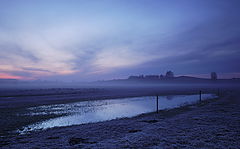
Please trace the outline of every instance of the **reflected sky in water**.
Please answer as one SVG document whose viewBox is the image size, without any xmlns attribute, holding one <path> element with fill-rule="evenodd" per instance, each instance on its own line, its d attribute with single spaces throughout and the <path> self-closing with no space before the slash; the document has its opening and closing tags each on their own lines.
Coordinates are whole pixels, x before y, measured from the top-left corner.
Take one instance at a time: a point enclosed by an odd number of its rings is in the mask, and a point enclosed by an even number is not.
<svg viewBox="0 0 240 149">
<path fill-rule="evenodd" d="M 32 107 L 28 109 L 29 113 L 25 114 L 30 116 L 39 115 L 44 115 L 55 114 L 59 115 L 59 117 L 51 119 L 24 127 L 24 129 L 19 133 L 23 133 L 29 131 L 41 129 L 45 129 L 55 127 L 67 126 L 87 123 L 103 121 L 126 117 L 132 117 L 141 114 L 156 111 L 156 97 L 150 96 L 145 97 L 140 97 L 128 98 L 114 99 L 104 100 L 86 101 L 73 103 L 49 105 L 45 106 Z M 199 95 L 180 95 L 176 96 L 159 96 L 159 110 L 169 109 L 178 107 L 184 105 L 189 104 L 193 104 L 199 100 Z M 202 94 L 202 100 L 210 99 L 216 97 L 215 95 L 211 94 Z M 60 116 L 64 114 L 66 116 Z"/>
</svg>

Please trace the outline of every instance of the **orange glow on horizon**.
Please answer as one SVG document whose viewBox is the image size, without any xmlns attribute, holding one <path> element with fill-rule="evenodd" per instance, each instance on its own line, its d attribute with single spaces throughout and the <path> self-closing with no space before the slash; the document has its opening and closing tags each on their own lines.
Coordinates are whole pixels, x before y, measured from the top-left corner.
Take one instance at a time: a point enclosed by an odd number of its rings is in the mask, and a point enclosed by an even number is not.
<svg viewBox="0 0 240 149">
<path fill-rule="evenodd" d="M 16 76 L 5 73 L 0 73 L 0 79 L 26 79 L 20 76 Z"/>
</svg>

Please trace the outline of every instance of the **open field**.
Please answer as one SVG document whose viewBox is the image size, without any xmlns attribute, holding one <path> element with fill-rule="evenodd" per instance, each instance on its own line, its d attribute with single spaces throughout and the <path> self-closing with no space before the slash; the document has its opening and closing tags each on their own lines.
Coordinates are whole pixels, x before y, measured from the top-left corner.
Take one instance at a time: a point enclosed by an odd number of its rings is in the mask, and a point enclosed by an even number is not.
<svg viewBox="0 0 240 149">
<path fill-rule="evenodd" d="M 0 90 L 0 119 L 1 117 L 0 126 L 0 136 L 4 136 L 3 137 L 16 134 L 12 131 L 20 128 L 27 125 L 37 122 L 41 120 L 46 120 L 52 118 L 58 117 L 60 115 L 49 114 L 51 115 L 43 115 L 27 116 L 27 115 L 19 117 L 18 115 L 20 114 L 24 115 L 26 112 L 26 108 L 43 105 L 69 103 L 81 101 L 91 100 L 114 99 L 114 98 L 148 96 L 164 95 L 193 94 L 198 94 L 200 89 L 205 93 L 213 93 L 218 94 L 218 88 L 208 88 L 201 86 L 193 87 L 189 86 L 179 87 L 167 86 L 163 87 L 159 87 L 151 87 L 125 88 L 121 87 L 89 88 L 67 88 L 33 89 L 24 89 L 20 90 L 18 89 L 4 90 Z M 221 91 L 223 92 L 227 88 L 222 88 Z"/>
<path fill-rule="evenodd" d="M 181 94 L 196 94 L 200 90 L 206 93 L 218 93 L 215 88 L 187 88 L 171 89 L 170 87 L 161 90 L 160 88 L 154 89 L 140 88 L 136 89 L 118 88 L 109 89 L 111 88 L 79 89 L 55 89 L 27 91 L 23 92 L 24 96 L 19 96 L 19 92 L 13 94 L 12 101 L 6 102 L 2 99 L 8 99 L 10 94 L 1 97 L 1 101 L 2 107 L 6 104 L 10 104 L 9 108 L 2 108 L 1 109 L 1 145 L 7 148 L 15 145 L 30 146 L 34 147 L 38 146 L 47 147 L 49 146 L 54 147 L 88 147 L 93 148 L 104 147 L 112 147 L 116 148 L 129 147 L 157 147 L 171 148 L 175 146 L 180 147 L 196 146 L 210 148 L 216 145 L 207 140 L 190 142 L 186 138 L 195 136 L 200 137 L 197 132 L 188 132 L 186 129 L 202 130 L 207 129 L 217 129 L 208 134 L 216 143 L 220 141 L 220 145 L 233 144 L 225 140 L 225 144 L 217 139 L 222 136 L 216 132 L 219 129 L 226 129 L 227 134 L 223 134 L 222 138 L 234 137 L 232 141 L 237 139 L 239 142 L 239 126 L 240 122 L 237 115 L 239 104 L 238 95 L 236 94 L 238 90 L 221 89 L 222 96 L 217 100 L 205 102 L 192 106 L 188 106 L 168 111 L 163 111 L 158 114 L 145 114 L 132 118 L 128 118 L 104 122 L 67 127 L 55 128 L 40 132 L 34 132 L 30 134 L 22 135 L 7 133 L 11 130 L 33 123 L 39 119 L 43 120 L 55 117 L 55 115 L 42 116 L 22 117 L 19 120 L 16 113 L 21 113 L 27 107 L 45 104 L 60 103 L 87 100 L 137 96 L 154 95 L 158 94 L 162 95 Z M 224 119 L 228 119 L 229 125 L 234 125 L 230 128 L 227 123 L 222 123 Z M 17 104 L 21 100 L 28 104 Z M 63 100 L 72 96 L 71 100 Z M 166 135 L 165 140 L 160 137 Z M 44 137 L 39 140 L 39 135 Z M 29 102 L 30 99 L 37 101 Z M 207 139 L 206 135 L 201 137 Z M 172 129 L 175 127 L 180 129 Z M 199 135 L 203 135 L 201 131 Z M 154 129 L 158 130 L 156 133 Z"/>
</svg>

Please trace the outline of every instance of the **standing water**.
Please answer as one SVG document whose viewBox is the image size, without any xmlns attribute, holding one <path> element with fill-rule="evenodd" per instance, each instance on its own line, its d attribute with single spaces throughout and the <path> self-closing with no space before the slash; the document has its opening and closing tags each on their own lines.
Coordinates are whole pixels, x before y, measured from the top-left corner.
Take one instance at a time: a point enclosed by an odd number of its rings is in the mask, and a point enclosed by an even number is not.
<svg viewBox="0 0 240 149">
<path fill-rule="evenodd" d="M 104 121 L 119 118 L 128 117 L 132 117 L 141 114 L 156 111 L 156 97 L 150 96 L 145 97 L 136 97 L 132 98 L 112 99 L 105 100 L 85 101 L 73 103 L 49 105 L 45 106 L 32 107 L 27 110 L 31 111 L 26 115 L 45 115 L 54 114 L 59 115 L 59 117 L 40 122 L 24 127 L 22 131 L 18 131 L 21 133 L 34 130 L 45 129 L 55 127 L 68 126 L 87 123 Z M 178 95 L 176 96 L 159 96 L 159 100 L 158 108 L 159 110 L 170 109 L 178 107 L 184 105 L 196 103 L 199 99 L 199 95 Z M 216 97 L 216 95 L 210 94 L 202 94 L 202 100 L 211 99 Z"/>
</svg>

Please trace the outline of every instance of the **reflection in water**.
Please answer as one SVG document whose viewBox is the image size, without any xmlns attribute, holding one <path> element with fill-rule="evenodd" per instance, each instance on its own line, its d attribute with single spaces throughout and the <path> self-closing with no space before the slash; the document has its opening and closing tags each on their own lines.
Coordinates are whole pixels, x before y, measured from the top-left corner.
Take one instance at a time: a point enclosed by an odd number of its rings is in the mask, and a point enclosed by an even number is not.
<svg viewBox="0 0 240 149">
<path fill-rule="evenodd" d="M 127 117 L 132 117 L 144 113 L 152 112 L 156 110 L 156 97 L 149 96 L 147 97 L 140 97 L 117 99 L 104 100 L 90 101 L 86 101 L 74 103 L 62 104 L 49 105 L 45 106 L 41 106 L 29 108 L 30 112 L 26 115 L 44 115 L 55 114 L 59 115 L 60 117 L 41 122 L 25 127 L 21 133 L 25 132 L 39 129 L 43 129 L 55 127 L 66 126 L 95 122 L 104 121 L 118 118 Z M 159 96 L 159 110 L 174 108 L 178 107 L 182 105 L 191 104 L 199 100 L 199 95 L 180 95 L 178 96 Z M 217 97 L 212 94 L 202 94 L 202 100 L 209 99 Z M 63 114 L 67 116 L 60 116 Z"/>
<path fill-rule="evenodd" d="M 171 100 L 175 97 L 173 95 L 169 95 L 165 97 L 169 100 Z"/>
</svg>

